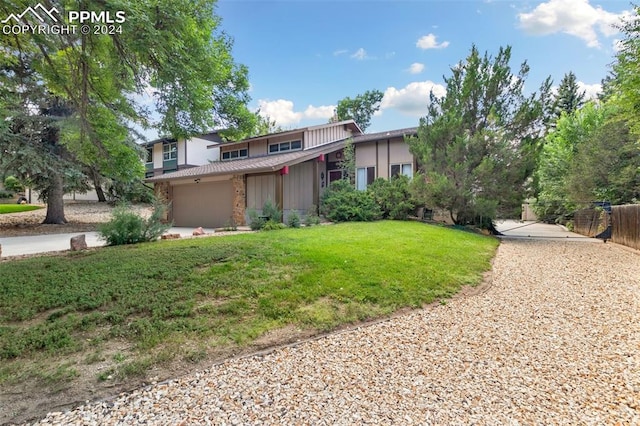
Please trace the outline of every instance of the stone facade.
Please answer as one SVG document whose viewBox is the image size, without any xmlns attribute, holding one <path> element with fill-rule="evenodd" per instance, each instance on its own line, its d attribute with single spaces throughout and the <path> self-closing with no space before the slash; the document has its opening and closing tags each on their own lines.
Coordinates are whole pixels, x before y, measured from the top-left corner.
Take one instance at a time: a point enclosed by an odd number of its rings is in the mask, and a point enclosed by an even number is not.
<svg viewBox="0 0 640 426">
<path fill-rule="evenodd" d="M 233 208 L 232 217 L 233 223 L 237 226 L 242 226 L 246 225 L 245 213 L 246 211 L 246 180 L 245 175 L 234 175 L 232 179 L 233 191 Z"/>
<path fill-rule="evenodd" d="M 170 197 L 170 183 L 167 181 L 162 181 L 154 183 L 154 191 L 157 201 L 164 203 L 168 203 L 162 219 L 165 222 L 169 222 L 172 216 L 171 211 L 172 206 L 167 202 L 172 199 Z"/>
</svg>

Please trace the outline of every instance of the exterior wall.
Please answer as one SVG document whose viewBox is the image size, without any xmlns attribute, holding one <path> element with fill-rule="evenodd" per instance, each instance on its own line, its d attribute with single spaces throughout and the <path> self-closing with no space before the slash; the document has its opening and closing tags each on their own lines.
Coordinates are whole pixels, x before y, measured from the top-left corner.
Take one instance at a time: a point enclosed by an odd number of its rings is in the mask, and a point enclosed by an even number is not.
<svg viewBox="0 0 640 426">
<path fill-rule="evenodd" d="M 287 219 L 288 215 L 291 210 L 296 210 L 301 213 L 306 212 L 314 203 L 314 160 L 291 166 L 289 169 L 289 174 L 283 176 L 283 221 Z"/>
<path fill-rule="evenodd" d="M 96 191 L 92 189 L 85 193 L 79 193 L 75 192 L 64 194 L 63 198 L 64 200 L 87 201 L 98 201 L 98 197 Z"/>
<path fill-rule="evenodd" d="M 185 140 L 181 139 L 177 141 L 177 163 L 178 167 L 182 166 L 187 164 L 186 160 L 187 150 L 186 152 L 187 146 L 187 144 Z"/>
<path fill-rule="evenodd" d="M 412 164 L 412 169 L 415 174 L 415 161 L 413 156 L 409 150 L 409 146 L 401 139 L 394 139 L 390 140 L 381 140 L 362 143 L 355 145 L 356 167 L 367 167 L 376 166 L 376 177 L 388 179 L 390 174 L 390 166 L 394 164 L 404 164 L 408 163 Z"/>
<path fill-rule="evenodd" d="M 260 212 L 265 201 L 270 200 L 275 203 L 276 201 L 276 173 L 269 173 L 271 174 L 253 175 L 247 176 L 246 191 L 246 207 L 249 209 L 254 209 Z"/>
<path fill-rule="evenodd" d="M 207 148 L 207 146 L 215 144 L 215 142 L 195 137 L 192 137 L 186 145 L 186 160 L 184 163 L 180 161 L 180 145 L 179 148 L 179 163 L 177 164 L 200 165 L 205 165 L 209 163 L 209 161 L 218 161 L 220 158 L 220 147 Z M 184 147 L 182 149 L 184 152 Z"/>
<path fill-rule="evenodd" d="M 263 140 L 261 140 L 250 144 L 248 152 L 250 158 L 251 157 L 267 155 L 268 151 L 268 146 L 267 141 Z"/>
<path fill-rule="evenodd" d="M 351 136 L 351 131 L 347 129 L 344 125 L 340 126 L 334 126 L 317 129 L 307 130 L 304 135 L 304 149 L 308 149 L 317 146 L 331 142 L 347 138 Z"/>
<path fill-rule="evenodd" d="M 238 144 L 230 144 L 230 145 L 219 148 L 219 155 L 218 160 L 220 160 L 223 152 L 234 151 L 241 149 L 247 148 L 249 144 L 247 143 L 240 143 Z M 252 144 L 251 149 L 248 150 L 248 155 L 252 157 L 252 153 L 253 145 Z"/>
</svg>

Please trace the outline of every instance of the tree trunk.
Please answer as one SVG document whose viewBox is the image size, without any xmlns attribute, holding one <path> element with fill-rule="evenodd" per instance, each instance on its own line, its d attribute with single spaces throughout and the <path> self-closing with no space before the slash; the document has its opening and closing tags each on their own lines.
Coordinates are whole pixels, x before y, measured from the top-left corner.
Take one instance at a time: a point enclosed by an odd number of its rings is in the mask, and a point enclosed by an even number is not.
<svg viewBox="0 0 640 426">
<path fill-rule="evenodd" d="M 106 198 L 103 190 L 101 186 L 99 175 L 96 170 L 92 168 L 91 171 L 91 175 L 93 183 L 94 188 L 96 192 L 98 199 L 99 202 L 106 202 Z"/>
<path fill-rule="evenodd" d="M 64 215 L 64 202 L 63 198 L 64 192 L 62 175 L 56 173 L 51 176 L 47 202 L 47 213 L 43 224 L 65 224 L 67 221 Z"/>
</svg>

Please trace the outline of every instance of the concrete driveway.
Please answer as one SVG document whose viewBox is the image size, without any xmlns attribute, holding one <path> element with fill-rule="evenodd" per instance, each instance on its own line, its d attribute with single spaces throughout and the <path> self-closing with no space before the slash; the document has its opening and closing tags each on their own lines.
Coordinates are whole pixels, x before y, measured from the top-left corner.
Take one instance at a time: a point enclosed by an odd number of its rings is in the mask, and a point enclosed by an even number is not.
<svg viewBox="0 0 640 426">
<path fill-rule="evenodd" d="M 42 253 L 67 250 L 70 250 L 70 239 L 76 235 L 85 234 L 88 247 L 99 247 L 105 245 L 105 241 L 100 239 L 98 232 L 78 232 L 74 233 L 54 234 L 46 234 L 34 236 L 28 236 L 0 238 L 0 245 L 2 248 L 2 257 Z M 172 227 L 166 233 L 179 234 L 183 237 L 191 236 L 194 228 L 178 227 Z M 213 233 L 214 229 L 203 229 L 206 234 Z"/>
<path fill-rule="evenodd" d="M 531 221 L 500 220 L 496 222 L 496 228 L 503 234 L 502 238 L 513 239 L 520 239 L 524 238 L 533 239 L 557 239 L 590 242 L 602 242 L 602 240 L 591 238 L 575 233 L 569 231 L 563 226 L 555 224 L 547 224 Z"/>
</svg>

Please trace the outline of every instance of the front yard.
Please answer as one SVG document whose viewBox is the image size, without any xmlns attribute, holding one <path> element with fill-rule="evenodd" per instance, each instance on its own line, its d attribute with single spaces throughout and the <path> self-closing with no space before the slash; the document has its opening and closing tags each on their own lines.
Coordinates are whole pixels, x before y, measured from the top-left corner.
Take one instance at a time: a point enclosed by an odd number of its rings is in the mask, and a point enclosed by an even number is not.
<svg viewBox="0 0 640 426">
<path fill-rule="evenodd" d="M 353 223 L 214 238 L 193 239 L 107 248 L 91 251 L 0 262 L 0 384 L 3 390 L 26 381 L 61 389 L 79 380 L 101 383 L 127 381 L 144 375 L 175 363 L 193 365 L 248 348 L 277 343 L 388 315 L 403 308 L 417 308 L 455 294 L 464 285 L 476 285 L 489 268 L 498 240 L 465 232 L 411 222 Z"/>
</svg>

